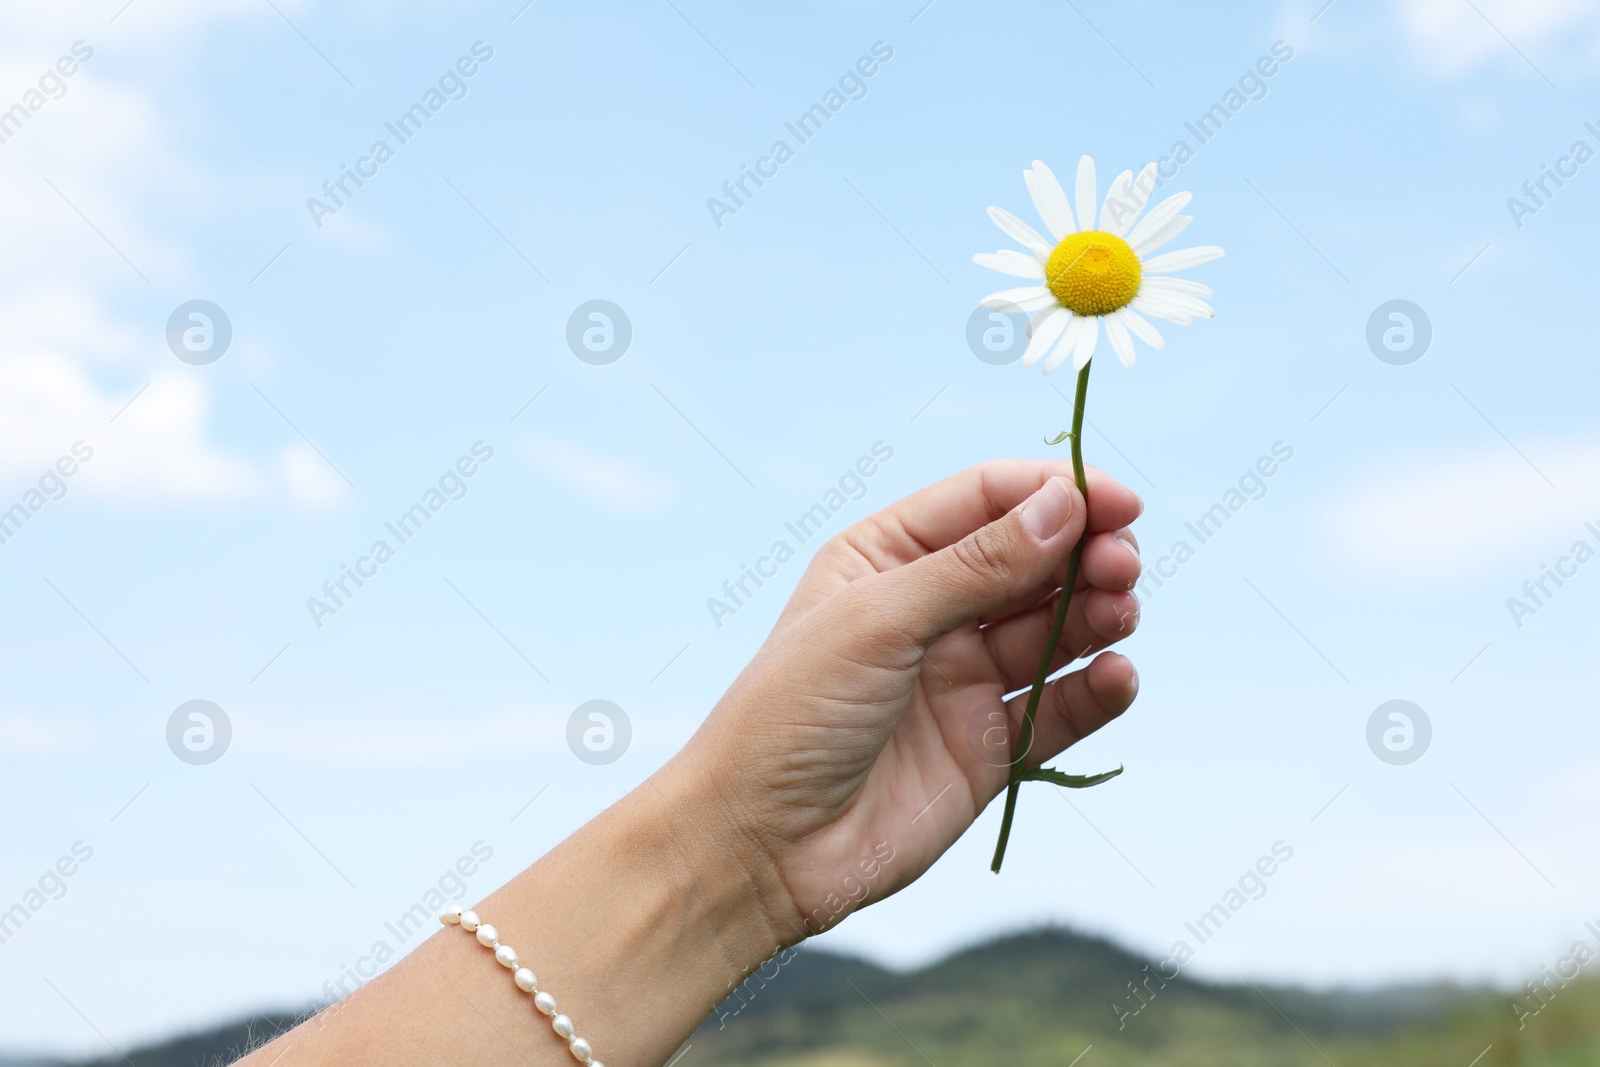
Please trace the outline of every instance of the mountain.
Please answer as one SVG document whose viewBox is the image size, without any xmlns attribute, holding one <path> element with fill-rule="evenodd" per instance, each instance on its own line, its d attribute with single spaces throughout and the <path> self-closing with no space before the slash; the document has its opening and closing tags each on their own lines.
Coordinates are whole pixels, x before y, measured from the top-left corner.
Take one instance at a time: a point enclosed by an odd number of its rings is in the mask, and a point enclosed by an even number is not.
<svg viewBox="0 0 1600 1067">
<path fill-rule="evenodd" d="M 1000 1051 L 1009 1067 L 1065 1067 L 1093 1044 L 1095 1065 L 1323 1064 L 1317 1046 L 1376 1038 L 1436 1022 L 1474 994 L 1442 986 L 1331 993 L 1195 981 L 1134 955 L 1104 939 L 1048 928 L 1015 934 L 972 947 L 922 969 L 897 974 L 861 960 L 799 949 L 787 963 L 772 962 L 744 984 L 699 1030 L 694 1040 L 698 1064 L 889 1065 L 956 1067 L 992 1063 Z"/>
<path fill-rule="evenodd" d="M 854 957 L 801 947 L 777 956 L 747 979 L 695 1033 L 683 1067 L 995 1067 L 1070 1067 L 1093 1048 L 1082 1067 L 1600 1067 L 1600 980 L 1579 979 L 1547 993 L 1539 1013 L 1517 1018 L 1537 1002 L 1498 991 L 1441 984 L 1336 991 L 1196 981 L 1103 939 L 1056 928 L 1040 928 L 986 941 L 914 971 L 894 971 Z M 0 1056 L 0 1067 L 213 1067 L 294 1023 L 287 1014 L 266 1014 L 208 1031 L 76 1065 L 9 1062 Z"/>
<path fill-rule="evenodd" d="M 129 1067 L 221 1067 L 225 1067 L 247 1051 L 264 1044 L 278 1034 L 291 1028 L 301 1017 L 284 1013 L 264 1013 L 210 1029 L 185 1035 L 157 1044 L 126 1050 L 126 1058 L 116 1054 L 85 1061 L 58 1061 L 31 1063 L 25 1067 Z M 0 1059 L 0 1067 L 6 1067 L 4 1059 Z"/>
</svg>

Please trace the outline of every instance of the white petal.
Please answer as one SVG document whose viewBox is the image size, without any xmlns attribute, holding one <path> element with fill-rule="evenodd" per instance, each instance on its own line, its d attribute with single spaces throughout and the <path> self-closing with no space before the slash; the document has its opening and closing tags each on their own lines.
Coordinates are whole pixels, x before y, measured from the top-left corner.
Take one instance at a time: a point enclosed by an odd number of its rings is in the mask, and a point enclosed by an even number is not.
<svg viewBox="0 0 1600 1067">
<path fill-rule="evenodd" d="M 1064 311 L 1069 317 L 1073 314 L 1058 303 L 1054 303 L 1048 307 L 1030 315 L 1027 327 L 1026 334 L 1030 339 L 1045 321 L 1057 310 Z"/>
<path fill-rule="evenodd" d="M 1210 306 L 1193 296 L 1178 292 L 1156 289 L 1147 289 L 1142 285 L 1139 295 L 1154 302 L 1154 306 L 1158 306 L 1167 311 L 1193 319 L 1198 318 L 1214 318 L 1214 313 Z"/>
<path fill-rule="evenodd" d="M 1035 207 L 1046 226 L 1058 241 L 1075 231 L 1073 216 L 1065 194 L 1055 176 L 1043 162 L 1035 160 L 1031 171 L 1024 170 L 1024 178 Z"/>
<path fill-rule="evenodd" d="M 1141 291 L 1129 305 L 1143 311 L 1163 317 L 1174 316 L 1192 322 L 1192 315 L 1178 307 L 1176 303 L 1166 294 L 1152 291 L 1148 292 Z"/>
<path fill-rule="evenodd" d="M 1132 211 L 1118 214 L 1112 221 L 1113 228 L 1112 232 L 1119 236 L 1124 236 L 1130 232 L 1144 208 L 1153 197 L 1157 174 L 1157 163 L 1148 163 L 1131 184 L 1127 193 Z"/>
<path fill-rule="evenodd" d="M 1018 277 L 1042 280 L 1045 276 L 1043 266 L 1036 257 L 1027 253 L 1009 249 L 994 253 L 976 253 L 972 258 L 975 264 L 998 272 Z"/>
<path fill-rule="evenodd" d="M 1076 347 L 1078 338 L 1083 329 L 1092 324 L 1092 320 L 1074 316 L 1070 320 L 1055 349 L 1043 365 L 1043 373 L 1050 374 L 1069 358 Z"/>
<path fill-rule="evenodd" d="M 1097 206 L 1095 192 L 1095 165 L 1092 157 L 1085 155 L 1080 160 L 1076 177 L 1076 196 L 1077 218 L 1080 223 L 1079 229 L 1085 231 L 1092 229 L 1095 223 Z"/>
<path fill-rule="evenodd" d="M 1192 193 L 1180 192 L 1162 201 L 1128 234 L 1129 245 L 1135 245 L 1153 233 L 1181 211 L 1192 199 Z"/>
<path fill-rule="evenodd" d="M 1003 232 L 1028 248 L 1041 258 L 1048 257 L 1052 246 L 1030 226 L 1012 214 L 996 206 L 987 208 L 989 217 Z"/>
<path fill-rule="evenodd" d="M 1029 286 L 996 292 L 985 297 L 979 302 L 979 306 L 997 309 L 1006 312 L 1016 310 L 1024 312 L 1038 310 L 1055 301 L 1055 295 L 1045 286 Z"/>
<path fill-rule="evenodd" d="M 1214 246 L 1201 246 L 1167 253 L 1144 262 L 1143 269 L 1146 273 L 1167 273 L 1189 269 L 1212 262 L 1223 257 L 1225 253 L 1222 248 Z"/>
<path fill-rule="evenodd" d="M 1115 177 L 1108 186 L 1107 195 L 1100 209 L 1097 228 L 1104 232 L 1116 232 L 1116 228 L 1111 219 L 1113 202 L 1119 204 L 1118 219 L 1124 217 L 1125 213 L 1134 209 L 1131 194 L 1133 175 L 1131 170 L 1126 170 Z"/>
<path fill-rule="evenodd" d="M 1135 297 L 1129 306 L 1150 316 L 1181 325 L 1191 325 L 1194 317 L 1183 312 L 1167 302 L 1163 295 L 1141 293 Z"/>
<path fill-rule="evenodd" d="M 1074 369 L 1080 371 L 1089 363 L 1095 352 L 1099 334 L 1099 316 L 1084 318 L 1085 327 L 1081 330 L 1074 348 L 1073 357 Z"/>
<path fill-rule="evenodd" d="M 1105 317 L 1106 334 L 1113 350 L 1124 367 L 1132 370 L 1135 365 L 1135 354 L 1132 340 L 1122 321 L 1114 315 Z"/>
<path fill-rule="evenodd" d="M 1193 220 L 1192 216 L 1178 215 L 1153 232 L 1136 242 L 1130 241 L 1130 246 L 1140 257 L 1147 257 L 1180 235 Z"/>
<path fill-rule="evenodd" d="M 1142 281 L 1141 290 L 1148 288 L 1154 292 L 1173 293 L 1197 297 L 1209 297 L 1214 295 L 1214 290 L 1203 284 L 1190 279 L 1165 276 L 1153 276 Z"/>
<path fill-rule="evenodd" d="M 1117 319 L 1127 328 L 1129 332 L 1156 350 L 1163 350 L 1166 342 L 1158 330 L 1140 315 L 1129 307 L 1123 307 L 1108 317 Z"/>
<path fill-rule="evenodd" d="M 1053 310 L 1045 313 L 1033 325 L 1033 334 L 1022 358 L 1022 362 L 1025 367 L 1032 367 L 1056 345 L 1073 317 L 1067 310 L 1058 306 Z"/>
</svg>

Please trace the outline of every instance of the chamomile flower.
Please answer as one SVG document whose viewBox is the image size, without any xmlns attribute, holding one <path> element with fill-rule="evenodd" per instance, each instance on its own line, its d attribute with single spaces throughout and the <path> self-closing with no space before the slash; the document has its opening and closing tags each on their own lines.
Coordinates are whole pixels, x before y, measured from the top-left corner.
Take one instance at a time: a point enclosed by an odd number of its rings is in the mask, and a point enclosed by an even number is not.
<svg viewBox="0 0 1600 1067">
<path fill-rule="evenodd" d="M 1032 320 L 1032 335 L 1021 362 L 1030 367 L 1041 361 L 1046 375 L 1070 358 L 1080 372 L 1095 354 L 1102 320 L 1109 343 L 1124 367 L 1135 366 L 1134 337 L 1159 350 L 1166 342 L 1145 315 L 1183 326 L 1214 314 L 1203 298 L 1213 295 L 1206 285 L 1169 275 L 1214 261 L 1225 254 L 1220 247 L 1196 247 L 1155 255 L 1186 228 L 1193 218 L 1179 213 L 1193 199 L 1189 192 L 1176 193 L 1144 212 L 1155 186 L 1156 164 L 1148 164 L 1137 177 L 1127 170 L 1113 180 L 1103 203 L 1097 204 L 1094 160 L 1086 154 L 1080 161 L 1075 181 L 1076 216 L 1060 183 L 1044 163 L 1037 161 L 1022 174 L 1034 205 L 1050 235 L 1048 240 L 1025 222 L 997 206 L 987 211 L 1000 230 L 1026 248 L 974 255 L 974 263 L 1006 274 L 1033 280 L 1035 284 L 994 293 L 980 301 L 980 306 L 1039 314 Z"/>
</svg>

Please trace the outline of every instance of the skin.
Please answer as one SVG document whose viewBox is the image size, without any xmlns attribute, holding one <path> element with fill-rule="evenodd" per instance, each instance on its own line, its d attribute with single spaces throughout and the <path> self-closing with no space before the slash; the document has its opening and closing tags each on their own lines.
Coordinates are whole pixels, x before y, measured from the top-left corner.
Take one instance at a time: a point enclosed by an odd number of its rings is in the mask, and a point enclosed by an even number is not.
<svg viewBox="0 0 1600 1067">
<path fill-rule="evenodd" d="M 891 505 L 839 534 L 817 553 L 766 642 L 684 748 L 654 775 L 475 907 L 535 973 L 605 1063 L 663 1065 L 734 987 L 773 955 L 916 880 L 954 842 L 1007 783 L 1007 768 L 981 740 L 1017 736 L 1026 695 L 1038 662 L 1069 551 L 1086 534 L 1080 577 L 1052 669 L 1101 653 L 1046 686 L 1027 765 L 1044 763 L 1125 711 L 1138 692 L 1137 674 L 1125 656 L 1102 650 L 1131 633 L 1137 623 L 1138 545 L 1127 528 L 1143 508 L 1136 494 L 1091 468 L 1087 505 L 1073 485 L 1067 462 L 1001 461 L 974 467 Z M 445 927 L 368 985 L 243 1060 L 250 1067 L 367 1064 L 573 1065 L 577 1062 L 490 952 L 459 927 Z"/>
</svg>

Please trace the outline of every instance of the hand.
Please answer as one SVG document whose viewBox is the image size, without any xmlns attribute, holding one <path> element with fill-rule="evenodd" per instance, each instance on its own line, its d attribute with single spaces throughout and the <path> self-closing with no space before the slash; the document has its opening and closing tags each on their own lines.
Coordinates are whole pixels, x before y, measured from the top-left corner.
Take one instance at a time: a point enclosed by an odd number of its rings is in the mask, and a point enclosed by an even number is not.
<svg viewBox="0 0 1600 1067">
<path fill-rule="evenodd" d="M 1141 510 L 1134 493 L 1091 471 L 1088 507 L 1072 485 L 1067 463 L 1005 462 L 979 466 L 910 497 L 845 531 L 817 555 L 768 640 L 685 749 L 657 773 L 476 905 L 536 972 L 609 1063 L 665 1064 L 705 1017 L 774 952 L 832 924 L 866 900 L 892 892 L 918 876 L 955 841 L 1007 781 L 1005 761 L 983 745 L 997 715 L 1015 738 L 1025 697 L 1002 699 L 1032 683 L 1069 552 L 1088 528 L 1079 582 L 1054 664 L 1060 668 L 1129 634 L 1136 620 L 1137 553 L 1125 528 Z M 569 1065 L 574 1062 L 500 965 L 459 928 L 445 928 L 338 1005 L 242 1061 L 268 1067 L 291 1051 L 298 1067 L 453 1062 Z M 1030 764 L 1049 758 L 1127 708 L 1137 689 L 1129 661 L 1110 652 L 1050 685 L 1041 704 Z"/>
<path fill-rule="evenodd" d="M 803 937 L 837 921 L 867 897 L 852 890 L 870 881 L 872 897 L 888 895 L 916 878 L 953 844 L 1009 780 L 1005 751 L 984 747 L 998 725 L 1015 744 L 1070 550 L 1088 530 L 1078 582 L 1051 672 L 1128 636 L 1137 624 L 1139 606 L 1131 591 L 1141 571 L 1135 540 L 1125 528 L 1143 509 L 1136 494 L 1091 468 L 1087 508 L 1065 462 L 1004 461 L 974 467 L 862 520 L 829 542 L 811 564 L 770 636 L 678 759 L 694 763 L 701 781 L 713 783 L 752 862 L 769 866 L 783 898 L 762 902 L 775 929 Z M 1111 652 L 1046 685 L 1026 765 L 1040 765 L 1126 710 L 1137 694 L 1137 674 L 1125 656 Z"/>
</svg>

